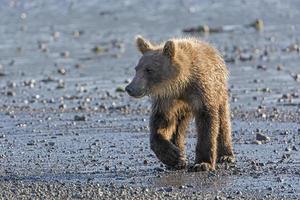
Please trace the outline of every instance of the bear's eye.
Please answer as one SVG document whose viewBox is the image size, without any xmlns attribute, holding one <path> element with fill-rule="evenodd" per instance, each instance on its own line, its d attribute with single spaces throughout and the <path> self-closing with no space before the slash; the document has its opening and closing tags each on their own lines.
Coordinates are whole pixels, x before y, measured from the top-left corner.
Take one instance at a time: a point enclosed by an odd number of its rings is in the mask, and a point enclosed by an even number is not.
<svg viewBox="0 0 300 200">
<path fill-rule="evenodd" d="M 149 73 L 153 72 L 153 69 L 149 68 L 147 68 L 144 70 L 148 73 Z"/>
</svg>

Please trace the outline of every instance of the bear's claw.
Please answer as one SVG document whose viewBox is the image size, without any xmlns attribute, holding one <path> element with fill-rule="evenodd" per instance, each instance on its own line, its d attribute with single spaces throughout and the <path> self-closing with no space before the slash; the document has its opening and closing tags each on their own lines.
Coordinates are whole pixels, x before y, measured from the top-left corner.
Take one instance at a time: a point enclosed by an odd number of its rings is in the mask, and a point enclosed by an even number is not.
<svg viewBox="0 0 300 200">
<path fill-rule="evenodd" d="M 235 163 L 235 161 L 236 161 L 234 156 L 221 156 L 218 161 L 220 163 Z"/>
<path fill-rule="evenodd" d="M 210 171 L 214 169 L 212 168 L 211 164 L 204 162 L 203 162 L 199 164 L 195 164 L 191 166 L 190 166 L 188 171 L 191 172 L 207 171 Z"/>
</svg>

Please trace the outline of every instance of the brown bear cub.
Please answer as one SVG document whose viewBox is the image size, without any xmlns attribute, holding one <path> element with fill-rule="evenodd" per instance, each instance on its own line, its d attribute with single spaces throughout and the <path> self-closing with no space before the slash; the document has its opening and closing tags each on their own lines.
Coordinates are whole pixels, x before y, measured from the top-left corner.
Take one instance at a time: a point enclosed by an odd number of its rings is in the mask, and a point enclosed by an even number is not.
<svg viewBox="0 0 300 200">
<path fill-rule="evenodd" d="M 143 54 L 135 68 L 136 72 L 135 76 L 132 81 L 126 88 L 129 95 L 138 98 L 142 97 L 146 95 L 150 96 L 152 101 L 152 112 L 150 120 L 150 132 L 151 130 L 150 142 L 151 148 L 159 159 L 165 164 L 176 169 L 181 169 L 186 167 L 185 144 L 186 130 L 192 117 L 195 118 L 198 136 L 196 150 L 195 164 L 189 169 L 192 171 L 201 171 L 214 170 L 217 161 L 222 162 L 234 162 L 234 157 L 232 145 L 230 115 L 227 87 L 228 72 L 224 61 L 217 50 L 208 44 L 193 38 L 183 39 L 172 39 L 162 44 L 158 45 L 151 43 L 138 35 L 136 42 L 138 50 Z"/>
</svg>

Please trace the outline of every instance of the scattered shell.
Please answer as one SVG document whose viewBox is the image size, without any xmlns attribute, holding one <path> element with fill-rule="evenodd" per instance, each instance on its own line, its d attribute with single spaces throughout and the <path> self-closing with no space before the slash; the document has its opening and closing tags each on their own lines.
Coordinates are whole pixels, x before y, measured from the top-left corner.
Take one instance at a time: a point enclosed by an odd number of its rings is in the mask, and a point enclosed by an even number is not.
<svg viewBox="0 0 300 200">
<path fill-rule="evenodd" d="M 24 20 L 25 19 L 27 18 L 27 14 L 25 13 L 21 13 L 20 18 Z"/>
<path fill-rule="evenodd" d="M 249 25 L 253 27 L 258 31 L 262 31 L 264 28 L 264 23 L 262 19 L 256 19 L 255 22 L 254 22 L 251 24 Z"/>
<path fill-rule="evenodd" d="M 56 31 L 52 33 L 53 38 L 58 39 L 60 36 L 60 32 Z"/>
</svg>

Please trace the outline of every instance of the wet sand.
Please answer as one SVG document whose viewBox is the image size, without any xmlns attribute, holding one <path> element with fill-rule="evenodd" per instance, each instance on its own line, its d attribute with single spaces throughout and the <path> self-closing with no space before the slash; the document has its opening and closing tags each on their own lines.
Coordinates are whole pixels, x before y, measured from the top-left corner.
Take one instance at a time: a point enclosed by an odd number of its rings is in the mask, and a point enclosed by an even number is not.
<svg viewBox="0 0 300 200">
<path fill-rule="evenodd" d="M 92 198 L 105 199 L 109 198 L 130 199 L 193 199 L 197 198 L 218 199 L 300 199 L 300 74 L 299 31 L 300 3 L 293 1 L 280 2 L 271 0 L 244 2 L 237 1 L 223 2 L 204 1 L 196 6 L 196 1 L 118 1 L 114 3 L 91 1 L 65 1 L 41 2 L 7 1 L 0 3 L 0 66 L 0 85 L 1 89 L 0 120 L 0 199 L 32 198 L 53 199 L 61 198 L 80 199 Z M 230 91 L 234 148 L 237 158 L 236 165 L 219 165 L 215 172 L 190 173 L 185 170 L 179 171 L 168 170 L 157 160 L 149 147 L 149 135 L 148 120 L 150 109 L 149 98 L 133 99 L 123 92 L 123 88 L 134 74 L 134 67 L 140 55 L 135 48 L 133 41 L 135 35 L 140 34 L 157 42 L 176 36 L 190 36 L 182 32 L 183 29 L 206 24 L 212 27 L 236 25 L 241 28 L 226 32 L 193 35 L 213 44 L 222 52 L 230 70 Z M 189 162 L 193 163 L 196 139 L 194 125 L 192 122 L 188 131 L 187 150 Z M 257 18 L 264 20 L 263 32 L 243 25 L 253 22 Z"/>
</svg>

